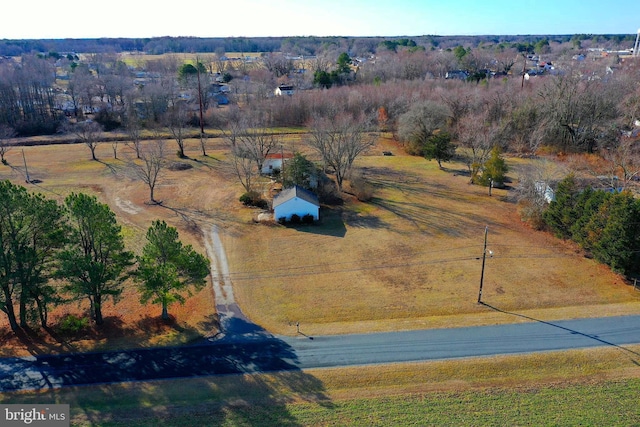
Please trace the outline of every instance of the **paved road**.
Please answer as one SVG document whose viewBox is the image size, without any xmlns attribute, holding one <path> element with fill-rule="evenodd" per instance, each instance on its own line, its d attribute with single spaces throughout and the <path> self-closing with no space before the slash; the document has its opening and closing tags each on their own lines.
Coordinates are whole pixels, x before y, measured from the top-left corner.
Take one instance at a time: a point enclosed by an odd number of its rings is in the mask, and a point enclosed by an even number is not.
<svg viewBox="0 0 640 427">
<path fill-rule="evenodd" d="M 296 337 L 284 337 L 272 335 L 240 317 L 230 317 L 224 322 L 226 329 L 224 336 L 187 347 L 136 350 L 127 351 L 0 359 L 0 390 L 42 389 L 74 385 L 189 377 L 239 373 L 400 362 L 522 353 L 602 346 L 617 347 L 639 362 L 640 354 L 621 347 L 626 344 L 640 343 L 640 316 L 617 317 L 552 322 L 534 321 L 528 323 L 466 328 L 351 335 L 310 337 L 301 334 Z"/>
<path fill-rule="evenodd" d="M 300 329 L 302 333 L 295 337 L 275 336 L 248 321 L 235 301 L 226 257 L 217 226 L 211 226 L 205 240 L 206 248 L 210 259 L 214 290 L 222 333 L 215 337 L 192 346 L 125 351 L 24 357 L 0 359 L 0 391 L 55 388 L 64 386 L 203 376 L 240 373 L 402 362 L 561 350 L 599 346 L 612 346 L 628 353 L 631 358 L 640 361 L 640 355 L 620 346 L 627 344 L 640 343 L 640 316 L 633 316 L 551 322 L 542 321 L 514 313 L 503 312 L 505 316 L 513 316 L 514 320 L 526 319 L 528 323 L 481 327 L 352 335 L 308 337 L 304 333 L 304 324 Z M 487 305 L 488 309 L 500 310 Z"/>
<path fill-rule="evenodd" d="M 604 346 L 618 347 L 640 361 L 640 353 L 634 353 L 620 346 L 627 344 L 640 343 L 640 316 L 619 317 L 551 322 L 537 322 L 496 326 L 402 332 L 364 335 L 348 335 L 327 337 L 284 339 L 295 351 L 298 366 L 305 368 L 431 360 L 476 357 L 504 354 L 513 354 Z"/>
</svg>

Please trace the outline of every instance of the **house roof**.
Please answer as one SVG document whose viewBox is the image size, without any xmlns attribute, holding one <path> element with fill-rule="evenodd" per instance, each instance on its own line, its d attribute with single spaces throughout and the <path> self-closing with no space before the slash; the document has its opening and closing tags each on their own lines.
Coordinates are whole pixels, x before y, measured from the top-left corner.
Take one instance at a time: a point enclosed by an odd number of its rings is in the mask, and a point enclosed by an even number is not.
<svg viewBox="0 0 640 427">
<path fill-rule="evenodd" d="M 303 188 L 296 185 L 296 186 L 285 189 L 282 190 L 278 195 L 274 197 L 273 204 L 274 208 L 284 203 L 297 197 L 307 202 L 319 207 L 320 205 L 317 196 L 313 193 Z"/>
<path fill-rule="evenodd" d="M 265 156 L 265 159 L 287 159 L 292 158 L 295 156 L 293 154 L 289 153 L 270 153 Z"/>
</svg>

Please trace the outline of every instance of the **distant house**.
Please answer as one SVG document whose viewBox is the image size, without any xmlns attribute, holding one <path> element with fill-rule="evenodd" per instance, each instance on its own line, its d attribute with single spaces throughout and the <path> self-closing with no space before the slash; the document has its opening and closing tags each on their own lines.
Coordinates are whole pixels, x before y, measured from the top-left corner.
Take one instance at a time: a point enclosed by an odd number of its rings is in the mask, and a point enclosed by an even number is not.
<svg viewBox="0 0 640 427">
<path fill-rule="evenodd" d="M 274 92 L 276 96 L 288 95 L 290 96 L 294 94 L 294 87 L 291 85 L 279 85 L 275 90 Z"/>
<path fill-rule="evenodd" d="M 555 192 L 546 182 L 542 181 L 535 181 L 535 188 L 537 193 L 544 198 L 544 199 L 548 204 L 555 200 Z"/>
<path fill-rule="evenodd" d="M 287 153 L 272 153 L 267 155 L 262 166 L 261 173 L 264 175 L 270 175 L 278 171 L 282 171 L 284 160 L 293 158 L 293 154 Z"/>
<path fill-rule="evenodd" d="M 317 196 L 313 193 L 298 186 L 294 186 L 283 190 L 273 198 L 273 203 L 274 217 L 278 222 L 283 218 L 288 221 L 295 214 L 302 218 L 306 215 L 311 215 L 315 221 L 319 219 L 319 209 L 320 205 Z"/>
<path fill-rule="evenodd" d="M 447 71 L 445 75 L 445 79 L 452 79 L 465 80 L 469 77 L 469 73 L 463 70 L 450 70 L 452 71 Z"/>
</svg>

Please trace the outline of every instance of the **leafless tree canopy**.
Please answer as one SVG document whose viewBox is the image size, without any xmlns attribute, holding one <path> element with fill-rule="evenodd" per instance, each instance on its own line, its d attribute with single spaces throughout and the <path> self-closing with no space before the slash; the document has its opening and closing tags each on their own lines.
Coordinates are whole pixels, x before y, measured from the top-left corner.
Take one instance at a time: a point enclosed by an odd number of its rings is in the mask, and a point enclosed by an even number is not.
<svg viewBox="0 0 640 427">
<path fill-rule="evenodd" d="M 136 177 L 148 186 L 150 193 L 150 203 L 159 203 L 155 198 L 154 191 L 157 184 L 162 177 L 162 173 L 166 165 L 164 141 L 160 140 L 153 140 L 141 148 L 139 160 L 130 163 Z"/>
<path fill-rule="evenodd" d="M 102 126 L 96 122 L 91 120 L 88 120 L 76 123 L 68 123 L 64 130 L 74 135 L 78 140 L 86 145 L 90 149 L 92 160 L 98 160 L 95 154 L 96 149 L 101 140 L 102 132 Z"/>
<path fill-rule="evenodd" d="M 14 129 L 8 126 L 4 125 L 0 125 L 0 160 L 4 163 L 6 162 L 5 158 L 5 154 L 11 149 L 11 145 L 9 143 L 9 139 L 14 137 L 15 133 Z"/>
<path fill-rule="evenodd" d="M 264 118 L 256 114 L 242 114 L 239 110 L 235 109 L 229 112 L 227 129 L 222 131 L 231 150 L 232 162 L 236 175 L 247 192 L 252 191 L 254 178 L 260 173 L 265 160 L 269 154 L 274 152 L 281 147 L 280 137 L 276 135 L 266 126 Z"/>
<path fill-rule="evenodd" d="M 310 133 L 307 139 L 307 144 L 321 156 L 325 167 L 335 173 L 338 189 L 342 190 L 343 181 L 348 175 L 356 158 L 373 146 L 376 137 L 366 132 L 366 127 L 363 119 L 354 117 L 344 114 L 337 114 L 331 117 L 324 117 L 316 116 L 310 125 Z"/>
</svg>

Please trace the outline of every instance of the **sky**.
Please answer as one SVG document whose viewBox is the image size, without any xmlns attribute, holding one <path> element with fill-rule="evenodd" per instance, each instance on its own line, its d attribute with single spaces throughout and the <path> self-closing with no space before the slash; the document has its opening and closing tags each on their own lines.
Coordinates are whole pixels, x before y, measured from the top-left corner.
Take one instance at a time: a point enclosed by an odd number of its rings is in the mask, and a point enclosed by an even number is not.
<svg viewBox="0 0 640 427">
<path fill-rule="evenodd" d="M 640 2 L 636 0 L 500 0 L 262 0 L 171 0 L 151 2 L 145 1 L 119 0 L 79 2 L 64 2 L 52 0 L 7 0 L 2 6 L 2 23 L 0 27 L 0 39 L 93 38 L 138 38 L 172 36 L 214 37 L 353 36 L 484 35 L 631 34 L 636 34 L 640 26 Z"/>
</svg>

